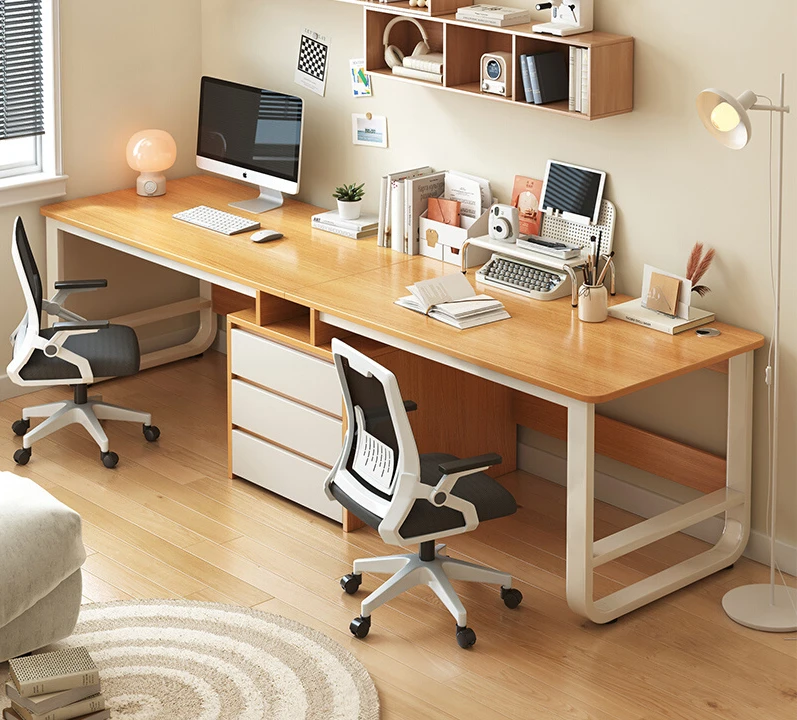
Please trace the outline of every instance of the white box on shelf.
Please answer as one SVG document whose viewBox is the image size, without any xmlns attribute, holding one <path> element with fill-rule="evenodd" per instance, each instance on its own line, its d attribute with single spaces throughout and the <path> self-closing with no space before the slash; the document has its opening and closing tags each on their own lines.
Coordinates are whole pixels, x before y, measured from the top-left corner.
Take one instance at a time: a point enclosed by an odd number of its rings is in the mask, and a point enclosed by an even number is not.
<svg viewBox="0 0 797 720">
<path fill-rule="evenodd" d="M 461 252 L 464 242 L 469 239 L 487 234 L 489 209 L 475 220 L 463 216 L 461 223 L 464 227 L 448 225 L 428 219 L 426 211 L 422 214 L 419 220 L 420 238 L 420 254 L 432 258 L 456 265 L 461 265 Z M 468 254 L 468 268 L 482 265 L 490 259 L 491 251 L 473 248 Z"/>
</svg>

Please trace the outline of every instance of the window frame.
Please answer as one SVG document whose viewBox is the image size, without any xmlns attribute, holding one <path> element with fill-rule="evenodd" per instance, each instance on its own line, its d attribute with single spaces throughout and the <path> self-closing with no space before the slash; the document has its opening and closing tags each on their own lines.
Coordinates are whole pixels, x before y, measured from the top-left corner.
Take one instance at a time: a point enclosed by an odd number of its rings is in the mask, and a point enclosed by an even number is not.
<svg viewBox="0 0 797 720">
<path fill-rule="evenodd" d="M 60 0 L 42 0 L 44 95 L 45 111 L 44 115 L 45 133 L 36 137 L 35 164 L 28 163 L 0 168 L 0 207 L 55 198 L 65 195 L 67 176 L 63 175 L 61 147 L 60 68 L 60 26 L 59 22 Z"/>
</svg>

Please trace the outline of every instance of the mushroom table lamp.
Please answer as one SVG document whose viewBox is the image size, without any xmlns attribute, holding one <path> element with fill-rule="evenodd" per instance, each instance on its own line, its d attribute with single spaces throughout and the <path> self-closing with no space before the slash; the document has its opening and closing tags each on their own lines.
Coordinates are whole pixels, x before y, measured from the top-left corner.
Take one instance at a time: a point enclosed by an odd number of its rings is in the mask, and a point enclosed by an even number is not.
<svg viewBox="0 0 797 720">
<path fill-rule="evenodd" d="M 126 156 L 128 164 L 131 168 L 140 172 L 136 184 L 137 193 L 142 196 L 151 197 L 164 195 L 166 191 L 166 179 L 163 172 L 172 167 L 176 159 L 177 150 L 175 141 L 169 133 L 162 130 L 150 129 L 136 132 L 127 143 Z"/>
</svg>

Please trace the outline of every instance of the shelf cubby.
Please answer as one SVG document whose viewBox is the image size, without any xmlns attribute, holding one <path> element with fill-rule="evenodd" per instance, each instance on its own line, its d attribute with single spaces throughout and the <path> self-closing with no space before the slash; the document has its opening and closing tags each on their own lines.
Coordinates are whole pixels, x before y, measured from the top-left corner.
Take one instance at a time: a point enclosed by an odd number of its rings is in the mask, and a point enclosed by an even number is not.
<svg viewBox="0 0 797 720">
<path fill-rule="evenodd" d="M 389 4 L 390 10 L 399 12 L 403 14 L 418 16 L 426 16 L 430 17 L 455 13 L 458 8 L 473 5 L 472 0 L 427 0 L 428 4 L 425 8 L 412 7 L 407 0 L 402 0 L 399 2 L 393 2 Z M 368 7 L 383 4 L 378 2 L 378 0 L 337 0 L 340 2 Z"/>
<path fill-rule="evenodd" d="M 366 70 L 373 74 L 462 94 L 586 120 L 594 120 L 630 112 L 633 108 L 634 62 L 634 38 L 597 31 L 566 37 L 560 37 L 533 32 L 533 23 L 500 28 L 458 20 L 455 13 L 419 17 L 403 7 L 406 3 L 379 4 L 357 0 L 364 12 Z M 520 55 L 554 51 L 562 52 L 567 63 L 571 46 L 589 49 L 589 114 L 568 110 L 567 100 L 541 105 L 526 103 L 519 63 Z M 385 62 L 383 38 L 385 28 L 392 18 L 411 15 L 421 23 L 429 37 L 432 52 L 445 52 L 443 84 L 395 76 Z M 480 61 L 483 53 L 495 51 L 511 52 L 513 60 L 513 83 L 506 97 L 480 91 Z M 389 42 L 410 55 L 419 41 L 418 30 L 409 23 L 401 23 L 393 28 Z M 458 3 L 458 7 L 471 3 Z"/>
</svg>

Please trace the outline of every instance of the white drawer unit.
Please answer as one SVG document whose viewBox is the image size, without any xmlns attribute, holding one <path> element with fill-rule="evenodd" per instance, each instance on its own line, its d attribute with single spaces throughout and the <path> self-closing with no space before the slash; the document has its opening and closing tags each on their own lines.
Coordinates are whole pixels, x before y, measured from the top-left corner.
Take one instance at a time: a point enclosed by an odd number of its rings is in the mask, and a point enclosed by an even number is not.
<svg viewBox="0 0 797 720">
<path fill-rule="evenodd" d="M 254 386 L 244 381 L 236 379 L 232 383 L 232 423 L 278 444 L 289 448 L 331 467 L 339 456 L 342 445 L 342 421 L 315 410 Z"/>
<path fill-rule="evenodd" d="M 233 473 L 338 522 L 342 522 L 342 508 L 337 502 L 329 500 L 324 491 L 324 482 L 329 470 L 325 467 L 236 429 L 232 433 L 232 467 Z"/>
<path fill-rule="evenodd" d="M 342 417 L 342 397 L 336 370 L 332 364 L 272 341 L 238 329 L 233 329 L 231 344 L 231 369 L 233 374 L 252 381 L 276 392 L 325 411 L 338 417 Z"/>
</svg>

